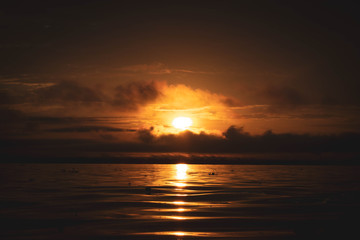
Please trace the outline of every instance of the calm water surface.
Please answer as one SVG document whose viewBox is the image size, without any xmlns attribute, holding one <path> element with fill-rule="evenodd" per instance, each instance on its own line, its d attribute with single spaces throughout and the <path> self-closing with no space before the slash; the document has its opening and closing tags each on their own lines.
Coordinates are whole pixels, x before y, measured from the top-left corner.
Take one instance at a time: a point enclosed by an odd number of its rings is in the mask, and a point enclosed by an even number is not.
<svg viewBox="0 0 360 240">
<path fill-rule="evenodd" d="M 357 235 L 358 221 L 352 218 L 359 218 L 360 196 L 360 166 L 262 166 L 166 164 L 162 165 L 140 164 L 136 165 L 110 164 L 22 164 L 1 164 L 0 222 L 1 239 L 314 239 L 327 239 L 332 236 L 344 239 Z"/>
</svg>

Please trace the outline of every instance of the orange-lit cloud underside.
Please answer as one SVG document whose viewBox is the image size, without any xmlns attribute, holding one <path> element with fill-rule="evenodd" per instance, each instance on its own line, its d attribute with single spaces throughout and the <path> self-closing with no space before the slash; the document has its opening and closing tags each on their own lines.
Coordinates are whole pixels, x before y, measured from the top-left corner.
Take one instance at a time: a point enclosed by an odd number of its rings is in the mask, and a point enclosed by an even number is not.
<svg viewBox="0 0 360 240">
<path fill-rule="evenodd" d="M 153 126 L 158 134 L 169 133 L 176 133 L 184 129 L 174 127 L 172 123 L 175 118 L 180 117 L 188 118 L 192 120 L 192 124 L 186 128 L 194 132 L 199 132 L 203 131 L 208 132 L 219 132 L 224 129 L 222 126 L 227 125 L 231 115 L 229 107 L 226 104 L 226 97 L 218 94 L 212 93 L 206 90 L 196 89 L 183 85 L 169 85 L 162 83 L 160 86 L 160 96 L 153 102 L 140 108 L 138 113 L 145 118 L 143 127 L 147 128 Z"/>
<path fill-rule="evenodd" d="M 246 100 L 243 96 L 247 94 L 246 90 L 234 97 L 212 92 L 203 88 L 195 88 L 182 84 L 169 84 L 164 81 L 141 81 L 115 85 L 105 84 L 100 87 L 73 81 L 65 81 L 53 83 L 30 85 L 13 80 L 5 85 L 10 86 L 16 86 L 20 93 L 25 92 L 24 96 L 16 95 L 18 104 L 13 104 L 12 108 L 18 112 L 3 112 L 3 116 L 13 119 L 3 126 L 7 135 L 11 136 L 21 131 L 27 136 L 47 138 L 72 138 L 76 137 L 91 138 L 105 137 L 107 139 L 129 139 L 139 129 L 153 129 L 152 134 L 157 135 L 173 133 L 180 133 L 183 129 L 175 128 L 171 122 L 177 117 L 189 117 L 192 121 L 192 125 L 187 129 L 195 133 L 204 132 L 210 134 L 221 135 L 230 125 L 244 126 L 246 131 L 255 134 L 260 134 L 270 129 L 277 132 L 313 133 L 340 132 L 345 130 L 340 126 L 351 126 L 348 122 L 355 122 L 359 109 L 354 107 L 336 106 L 324 106 L 313 104 L 301 104 L 294 101 L 283 105 L 278 103 L 258 104 L 245 104 Z M 279 97 L 286 98 L 289 89 L 271 89 Z M 36 126 L 31 122 L 24 122 L 24 119 L 35 116 Z M 55 121 L 50 119 L 60 119 Z"/>
</svg>

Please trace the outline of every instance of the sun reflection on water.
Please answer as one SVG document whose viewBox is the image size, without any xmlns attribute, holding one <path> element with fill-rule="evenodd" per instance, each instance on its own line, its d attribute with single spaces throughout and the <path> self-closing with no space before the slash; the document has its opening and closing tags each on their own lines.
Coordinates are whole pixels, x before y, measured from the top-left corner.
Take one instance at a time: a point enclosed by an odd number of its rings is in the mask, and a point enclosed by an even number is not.
<svg viewBox="0 0 360 240">
<path fill-rule="evenodd" d="M 166 232 L 161 232 L 141 233 L 137 233 L 137 235 L 149 235 L 147 234 L 154 235 L 166 235 L 179 236 L 177 237 L 184 236 L 190 236 L 205 237 L 212 236 L 212 235 L 217 237 L 217 235 L 222 236 L 222 235 L 227 236 L 224 234 L 216 234 L 208 232 L 194 232 L 176 231 L 164 231 Z M 233 235 L 229 235 L 232 237 L 233 237 Z"/>
<path fill-rule="evenodd" d="M 175 210 L 179 212 L 187 211 L 188 210 L 183 208 L 179 208 Z"/>
<path fill-rule="evenodd" d="M 184 236 L 187 234 L 184 232 L 172 232 L 172 235 L 179 236 Z M 171 233 L 170 232 L 170 234 L 171 234 Z"/>
<path fill-rule="evenodd" d="M 176 164 L 176 170 L 177 168 L 176 175 L 176 179 L 181 180 L 185 180 L 187 178 L 187 174 L 188 166 L 187 164 Z"/>
<path fill-rule="evenodd" d="M 177 187 L 177 191 L 183 191 L 184 189 L 187 185 L 186 183 L 188 166 L 187 164 L 176 164 L 176 176 L 175 176 L 177 180 L 178 181 L 173 184 Z M 186 220 L 187 218 L 183 216 L 170 216 L 170 219 L 179 220 Z M 186 202 L 177 200 L 178 201 L 173 201 L 173 204 L 178 205 L 183 205 L 187 204 Z M 180 207 L 177 209 L 178 213 L 184 212 L 185 210 L 184 208 Z M 179 236 L 183 236 L 186 235 L 182 232 L 177 232 L 177 233 L 173 235 Z M 181 194 L 177 194 L 177 196 L 182 197 Z"/>
<path fill-rule="evenodd" d="M 206 219 L 209 217 L 200 216 L 196 216 L 193 214 L 189 214 L 187 213 L 197 211 L 200 205 L 206 206 L 210 204 L 206 202 L 200 202 L 188 201 L 188 197 L 192 191 L 188 189 L 188 181 L 191 182 L 190 178 L 194 178 L 188 174 L 189 169 L 192 165 L 182 164 L 177 164 L 173 166 L 173 170 L 171 174 L 172 181 L 169 181 L 172 187 L 172 199 L 167 201 L 159 201 L 149 200 L 145 202 L 160 204 L 165 204 L 170 205 L 164 209 L 146 209 L 146 211 L 154 211 L 154 214 L 151 215 L 151 218 L 156 219 L 166 219 L 176 221 L 186 221 L 193 220 Z M 192 236 L 206 236 L 207 233 L 189 232 L 184 231 L 180 228 L 178 231 L 143 233 L 138 234 L 165 235 L 171 235 L 179 237 Z"/>
<path fill-rule="evenodd" d="M 185 187 L 186 187 L 186 183 L 182 182 L 177 182 L 176 181 L 175 186 L 180 188 Z M 182 190 L 180 189 L 174 189 L 177 190 Z"/>
</svg>

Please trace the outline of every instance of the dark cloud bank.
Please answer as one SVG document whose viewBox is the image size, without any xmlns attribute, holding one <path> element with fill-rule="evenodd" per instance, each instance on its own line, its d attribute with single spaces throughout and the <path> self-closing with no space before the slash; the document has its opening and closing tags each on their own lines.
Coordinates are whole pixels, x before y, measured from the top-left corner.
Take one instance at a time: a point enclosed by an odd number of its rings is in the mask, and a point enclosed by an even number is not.
<svg viewBox="0 0 360 240">
<path fill-rule="evenodd" d="M 360 149 L 358 148 L 360 141 L 360 133 L 347 133 L 335 135 L 285 134 L 278 134 L 268 131 L 261 135 L 251 135 L 240 128 L 231 126 L 220 136 L 203 133 L 197 134 L 187 131 L 177 135 L 171 134 L 156 136 L 152 133 L 154 128 L 138 130 L 138 141 L 132 142 L 116 142 L 75 139 L 27 139 L 1 140 L 1 148 L 4 156 L 3 161 L 8 162 L 14 161 L 27 162 L 39 161 L 44 162 L 98 162 L 127 163 L 172 163 L 182 161 L 193 163 L 220 163 L 243 164 L 359 164 Z M 99 131 L 98 127 L 92 129 L 88 128 L 84 131 Z M 105 129 L 109 132 L 116 132 L 120 129 Z M 62 131 L 73 131 L 73 129 L 62 129 Z"/>
<path fill-rule="evenodd" d="M 244 128 L 238 128 L 234 126 L 230 126 L 223 134 L 223 136 L 210 135 L 205 133 L 196 134 L 189 131 L 186 131 L 178 135 L 171 134 L 167 135 L 161 135 L 157 137 L 151 134 L 151 130 L 139 130 L 139 138 L 143 141 L 143 145 L 147 147 L 152 147 L 158 151 L 185 152 L 216 153 L 270 153 L 293 152 L 310 152 L 314 153 L 331 152 L 359 152 L 358 145 L 360 142 L 360 134 L 354 133 L 346 133 L 338 135 L 329 135 L 291 134 L 293 133 L 278 134 L 274 133 L 270 130 L 261 135 L 252 135 L 244 131 Z"/>
<path fill-rule="evenodd" d="M 136 111 L 139 107 L 154 101 L 162 94 L 156 81 L 142 82 L 130 82 L 126 84 L 120 84 L 110 91 L 109 90 L 105 91 L 101 88 L 96 88 L 96 86 L 86 86 L 83 84 L 73 81 L 60 81 L 50 86 L 34 89 L 28 88 L 22 83 L 18 84 L 24 88 L 20 91 L 14 91 L 10 87 L 0 83 L 0 107 L 9 106 L 16 104 L 52 105 L 56 104 L 64 106 L 75 106 L 73 104 L 85 106 L 96 104 L 101 104 L 104 106 L 115 107 L 124 111 Z"/>
<path fill-rule="evenodd" d="M 13 104 L 25 103 L 37 105 L 48 104 L 58 104 L 66 106 L 100 104 L 125 111 L 135 111 L 141 106 L 156 100 L 162 93 L 157 82 L 133 83 L 119 85 L 110 93 L 74 82 L 62 81 L 50 86 L 22 92 L 11 91 L 7 88 L 2 88 L 0 92 L 0 150 L 2 162 L 30 162 L 34 161 L 47 162 L 65 161 L 84 162 L 152 162 L 156 163 L 185 161 L 201 163 L 223 163 L 224 155 L 227 155 L 226 160 L 231 163 L 253 163 L 259 159 L 271 159 L 271 163 L 278 162 L 282 159 L 281 163 L 318 163 L 325 164 L 332 163 L 332 159 L 341 164 L 354 163 L 358 165 L 360 153 L 360 133 L 346 133 L 334 135 L 324 135 L 285 133 L 280 134 L 268 131 L 260 135 L 252 135 L 237 127 L 231 126 L 221 136 L 208 134 L 203 132 L 198 134 L 188 131 L 177 134 L 154 135 L 153 128 L 140 130 L 110 127 L 95 118 L 30 116 L 24 112 L 12 108 Z M 276 87 L 267 87 L 262 93 L 264 97 L 273 99 L 272 103 L 276 105 L 287 103 L 292 107 L 303 104 L 307 104 L 307 100 L 292 88 Z M 136 139 L 131 141 L 120 140 L 116 135 L 120 133 L 136 135 Z M 96 133 L 94 138 L 79 138 L 86 133 Z M 146 157 L 129 157 L 129 153 L 137 153 Z M 230 99 L 225 100 L 228 105 L 237 105 Z M 60 134 L 72 134 L 71 138 L 65 138 Z M 167 153 L 162 158 L 158 155 L 163 153 Z M 185 160 L 182 154 L 188 154 Z M 48 138 L 43 137 L 47 134 Z"/>
</svg>

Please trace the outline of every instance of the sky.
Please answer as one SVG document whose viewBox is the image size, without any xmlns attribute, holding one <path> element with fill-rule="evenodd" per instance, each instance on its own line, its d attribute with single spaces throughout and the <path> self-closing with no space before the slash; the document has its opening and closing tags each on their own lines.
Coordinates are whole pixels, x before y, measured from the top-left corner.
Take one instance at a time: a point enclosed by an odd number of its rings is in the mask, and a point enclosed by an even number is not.
<svg viewBox="0 0 360 240">
<path fill-rule="evenodd" d="M 0 11 L 1 38 L 0 43 L 0 150 L 7 156 L 37 157 L 78 156 L 107 156 L 122 152 L 197 152 L 204 153 L 331 152 L 356 153 L 360 132 L 359 61 L 359 17 L 353 1 L 332 2 L 326 1 L 154 1 L 15 1 L 3 2 Z M 175 128 L 172 124 L 173 119 L 180 116 L 191 118 L 193 125 L 184 131 Z"/>
</svg>

